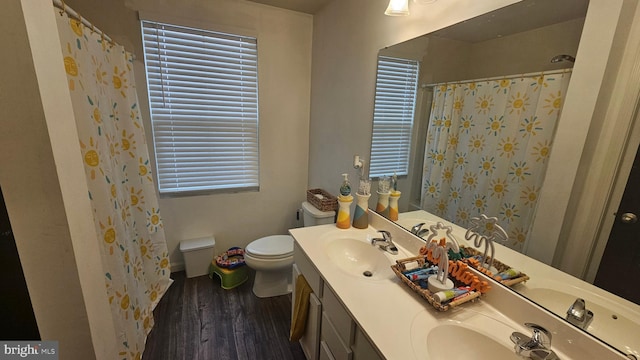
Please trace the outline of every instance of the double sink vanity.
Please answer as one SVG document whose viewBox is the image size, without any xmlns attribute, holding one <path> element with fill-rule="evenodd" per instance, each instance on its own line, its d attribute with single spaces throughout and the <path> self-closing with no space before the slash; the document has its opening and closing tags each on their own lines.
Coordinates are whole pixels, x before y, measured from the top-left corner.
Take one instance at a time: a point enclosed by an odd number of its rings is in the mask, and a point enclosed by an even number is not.
<svg viewBox="0 0 640 360">
<path fill-rule="evenodd" d="M 300 342 L 308 359 L 365 360 L 378 359 L 508 359 L 530 358 L 541 359 L 627 359 L 628 353 L 638 357 L 639 349 L 628 346 L 624 354 L 598 340 L 531 301 L 490 279 L 492 289 L 478 300 L 440 312 L 407 286 L 394 273 L 390 267 L 397 261 L 417 255 L 425 242 L 418 237 L 375 213 L 370 213 L 370 224 L 368 229 L 338 229 L 333 224 L 289 230 L 294 239 L 294 279 L 302 273 L 312 289 L 305 333 Z M 531 276 L 527 283 L 514 285 L 521 287 L 520 292 L 533 299 L 537 296 L 553 297 L 564 310 L 575 300 L 569 290 L 579 285 L 577 280 L 543 264 L 496 244 L 496 259 L 515 266 Z M 427 223 L 440 221 L 453 228 L 453 233 L 460 245 L 471 246 L 463 237 L 466 230 L 421 210 L 421 214 L 404 212 L 398 222 L 419 220 Z M 592 322 L 605 331 L 620 331 L 622 337 L 630 337 L 628 344 L 637 343 L 637 331 L 619 326 L 620 322 Z M 379 230 L 388 230 L 397 249 L 397 255 L 371 244 L 371 239 L 380 237 Z M 517 333 L 523 346 L 534 333 L 544 343 L 531 349 L 525 346 L 517 347 L 512 339 Z M 597 318 L 605 318 L 606 303 L 590 300 L 586 302 Z M 617 315 L 634 326 L 633 312 L 623 313 Z"/>
</svg>

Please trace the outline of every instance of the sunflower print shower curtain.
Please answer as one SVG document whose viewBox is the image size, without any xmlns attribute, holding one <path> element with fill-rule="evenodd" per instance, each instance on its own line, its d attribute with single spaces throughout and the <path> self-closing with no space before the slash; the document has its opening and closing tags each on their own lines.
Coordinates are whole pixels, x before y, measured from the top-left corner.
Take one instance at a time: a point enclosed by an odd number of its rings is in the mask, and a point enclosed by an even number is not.
<svg viewBox="0 0 640 360">
<path fill-rule="evenodd" d="M 113 359 L 141 359 L 146 338 L 154 323 L 152 311 L 171 282 L 167 247 L 149 160 L 149 155 L 135 88 L 131 57 L 122 46 L 109 43 L 100 35 L 56 9 L 57 23 L 80 144 L 96 229 L 101 246 L 101 263 L 104 271 L 105 293 L 109 301 L 117 334 L 118 354 L 114 354 Z"/>
<path fill-rule="evenodd" d="M 548 74 L 540 73 L 522 77 L 443 84 L 436 86 L 434 90 L 427 136 L 423 172 L 421 205 L 423 209 L 464 227 L 468 227 L 470 218 L 482 214 L 498 218 L 498 223 L 506 230 L 509 237 L 505 245 L 517 250 L 522 250 L 528 235 L 544 177 L 557 123 L 570 77 L 570 70 Z"/>
</svg>

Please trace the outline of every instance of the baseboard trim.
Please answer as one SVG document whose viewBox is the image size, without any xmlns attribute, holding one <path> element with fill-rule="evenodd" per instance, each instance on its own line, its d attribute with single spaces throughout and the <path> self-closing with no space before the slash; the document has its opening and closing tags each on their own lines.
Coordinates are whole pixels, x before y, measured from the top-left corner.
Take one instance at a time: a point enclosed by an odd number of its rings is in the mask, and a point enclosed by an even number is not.
<svg viewBox="0 0 640 360">
<path fill-rule="evenodd" d="M 171 265 L 171 270 L 172 274 L 174 272 L 185 271 L 185 266 L 184 262 L 172 262 Z"/>
</svg>

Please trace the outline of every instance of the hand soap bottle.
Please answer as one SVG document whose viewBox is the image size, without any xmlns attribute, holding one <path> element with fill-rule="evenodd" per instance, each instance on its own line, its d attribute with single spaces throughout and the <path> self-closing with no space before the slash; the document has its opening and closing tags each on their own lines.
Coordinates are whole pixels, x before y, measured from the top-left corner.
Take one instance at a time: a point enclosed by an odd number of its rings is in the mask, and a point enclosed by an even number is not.
<svg viewBox="0 0 640 360">
<path fill-rule="evenodd" d="M 340 193 L 338 197 L 338 202 L 339 206 L 336 224 L 337 227 L 343 229 L 347 229 L 351 227 L 350 206 L 353 201 L 353 197 L 351 194 L 351 187 L 348 180 L 348 174 L 342 174 L 343 178 L 344 176 L 343 182 L 340 188 Z"/>
<path fill-rule="evenodd" d="M 340 188 L 340 195 L 345 196 L 349 196 L 351 193 L 351 187 L 348 179 L 348 175 L 349 174 L 345 173 L 341 175 L 343 176 L 343 182 Z"/>
</svg>

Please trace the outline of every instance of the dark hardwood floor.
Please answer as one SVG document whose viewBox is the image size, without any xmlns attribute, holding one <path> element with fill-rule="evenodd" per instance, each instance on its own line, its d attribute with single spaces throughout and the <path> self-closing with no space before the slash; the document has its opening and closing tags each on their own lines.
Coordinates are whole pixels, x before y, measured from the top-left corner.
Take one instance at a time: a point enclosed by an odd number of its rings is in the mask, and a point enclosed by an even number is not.
<svg viewBox="0 0 640 360">
<path fill-rule="evenodd" d="M 252 293 L 253 270 L 250 280 L 238 287 L 230 290 L 225 290 L 220 287 L 220 281 L 216 276 L 212 279 L 206 276 L 187 279 L 184 272 L 172 273 L 173 283 L 154 311 L 155 325 L 148 338 L 143 356 L 144 360 L 183 360 L 284 359 L 306 359 L 298 342 L 290 343 L 288 339 L 291 315 L 291 295 L 260 299 Z"/>
</svg>

